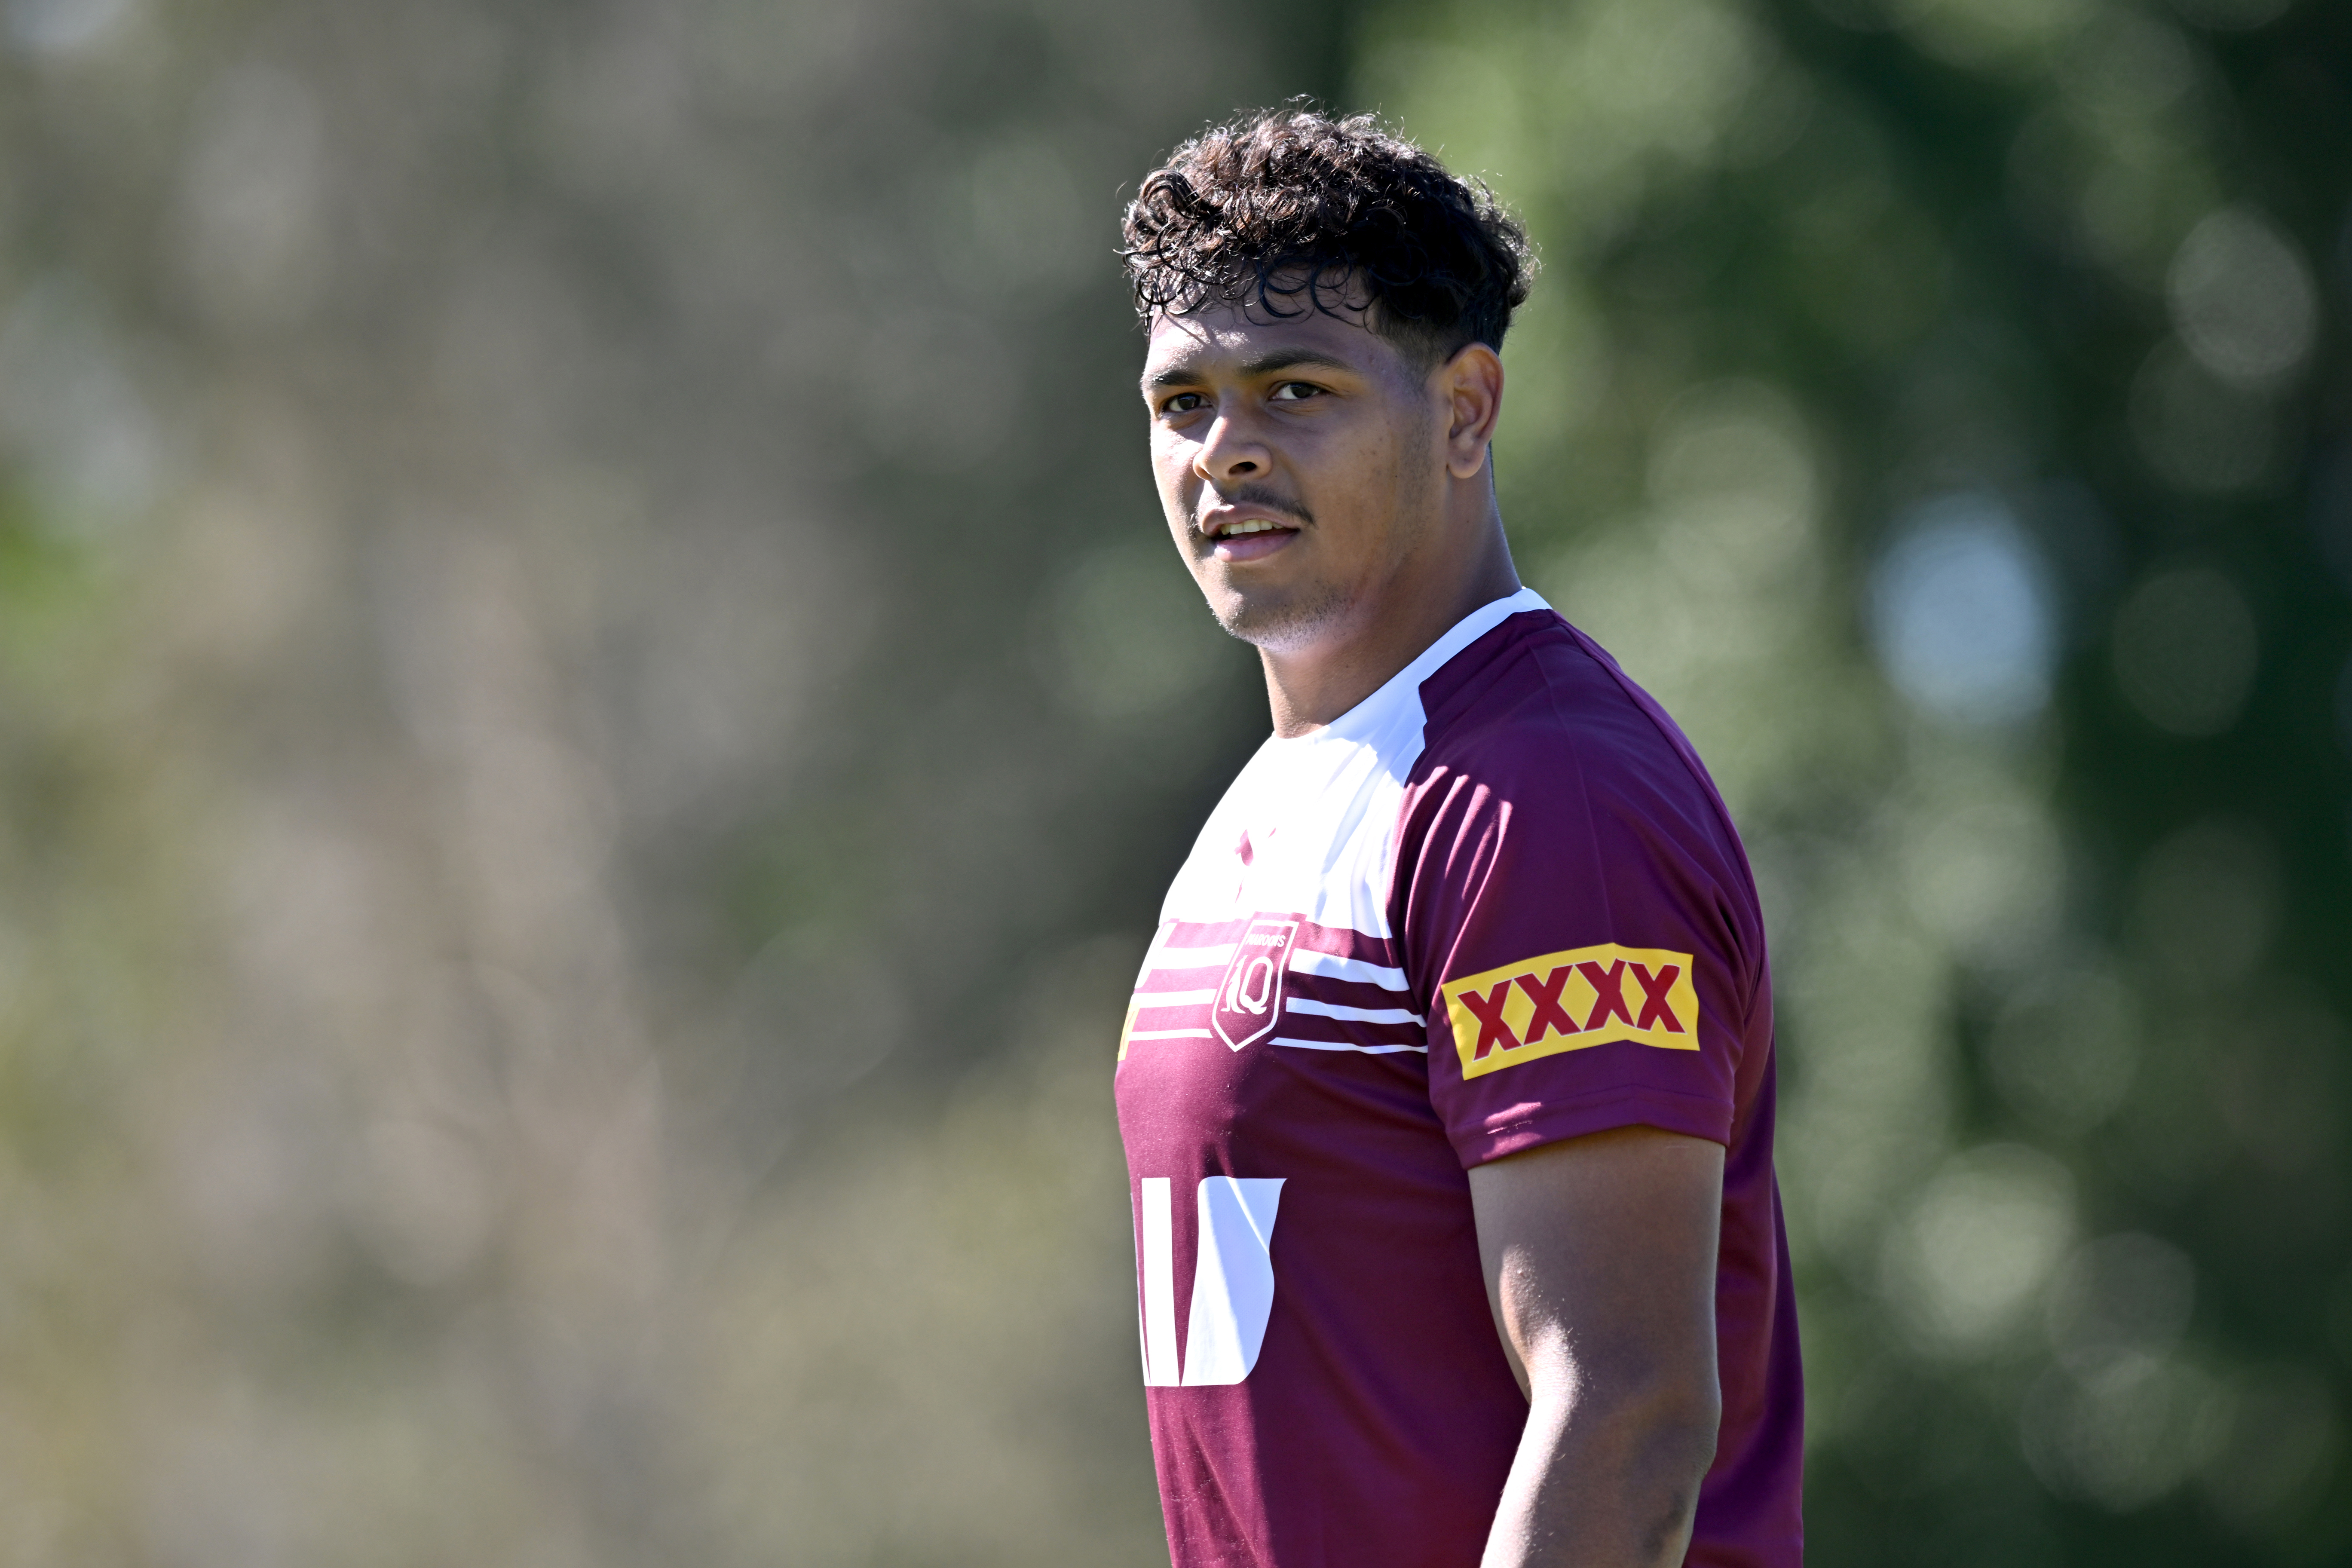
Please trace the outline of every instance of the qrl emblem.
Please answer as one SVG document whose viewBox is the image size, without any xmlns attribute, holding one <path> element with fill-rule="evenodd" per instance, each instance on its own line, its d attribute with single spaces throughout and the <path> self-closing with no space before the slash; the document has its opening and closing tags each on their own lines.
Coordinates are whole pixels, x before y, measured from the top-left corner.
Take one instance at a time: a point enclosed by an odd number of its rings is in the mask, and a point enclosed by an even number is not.
<svg viewBox="0 0 2352 1568">
<path fill-rule="evenodd" d="M 1254 919 L 1237 943 L 1217 992 L 1211 1021 L 1214 1034 L 1233 1050 L 1238 1051 L 1271 1034 L 1282 1014 L 1287 968 L 1298 925 L 1296 920 Z"/>
</svg>

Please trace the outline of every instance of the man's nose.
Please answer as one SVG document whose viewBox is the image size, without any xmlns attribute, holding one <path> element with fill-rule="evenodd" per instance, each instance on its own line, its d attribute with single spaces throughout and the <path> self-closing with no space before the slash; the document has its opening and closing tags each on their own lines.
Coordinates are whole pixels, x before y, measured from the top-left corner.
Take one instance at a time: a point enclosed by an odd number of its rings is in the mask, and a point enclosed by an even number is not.
<svg viewBox="0 0 2352 1568">
<path fill-rule="evenodd" d="M 1270 468 L 1270 453 L 1254 431 L 1231 414 L 1220 412 L 1195 454 L 1192 466 L 1197 477 L 1213 484 L 1264 476 Z"/>
</svg>

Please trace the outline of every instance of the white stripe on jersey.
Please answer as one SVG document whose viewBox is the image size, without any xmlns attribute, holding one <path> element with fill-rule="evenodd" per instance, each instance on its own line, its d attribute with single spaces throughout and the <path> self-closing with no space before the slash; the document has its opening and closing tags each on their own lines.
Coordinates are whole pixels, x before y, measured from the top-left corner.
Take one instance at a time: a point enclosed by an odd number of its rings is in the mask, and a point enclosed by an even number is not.
<svg viewBox="0 0 2352 1568">
<path fill-rule="evenodd" d="M 1166 958 L 1167 962 L 1154 963 L 1151 967 L 1182 969 L 1222 966 L 1229 962 L 1236 943 L 1229 942 L 1213 945 L 1187 946 L 1171 942 L 1160 944 L 1152 954 L 1153 959 Z"/>
<path fill-rule="evenodd" d="M 1402 993 L 1409 989 L 1403 970 L 1310 949 L 1294 948 L 1288 968 L 1293 972 L 1372 984 Z M 1229 962 L 1235 944 L 1228 942 L 1213 946 L 1187 947 L 1165 943 L 1155 950 L 1147 961 L 1144 974 L 1222 966 Z"/>
<path fill-rule="evenodd" d="M 1320 1051 L 1348 1051 L 1373 1055 L 1408 1052 L 1421 1054 L 1427 1054 L 1427 1046 L 1396 1045 L 1368 1046 L 1340 1042 L 1312 1041 L 1278 1037 L 1267 1042 L 1273 1046 Z"/>
<path fill-rule="evenodd" d="M 1215 987 L 1205 989 L 1158 992 L 1139 989 L 1133 994 L 1134 1005 L 1141 1008 L 1155 1008 L 1211 1003 L 1218 994 Z"/>
<path fill-rule="evenodd" d="M 1290 967 L 1293 972 L 1316 974 L 1337 979 L 1361 982 L 1401 993 L 1408 990 L 1407 980 L 1402 969 L 1378 965 L 1364 960 L 1344 957 L 1314 950 L 1294 949 Z"/>
<path fill-rule="evenodd" d="M 1425 1022 L 1422 1016 L 1405 1009 L 1391 1008 L 1364 1008 L 1294 996 L 1286 999 L 1286 1009 L 1293 1013 L 1316 1015 L 1343 1020 L 1380 1024 L 1403 1024 L 1421 1025 Z"/>
</svg>

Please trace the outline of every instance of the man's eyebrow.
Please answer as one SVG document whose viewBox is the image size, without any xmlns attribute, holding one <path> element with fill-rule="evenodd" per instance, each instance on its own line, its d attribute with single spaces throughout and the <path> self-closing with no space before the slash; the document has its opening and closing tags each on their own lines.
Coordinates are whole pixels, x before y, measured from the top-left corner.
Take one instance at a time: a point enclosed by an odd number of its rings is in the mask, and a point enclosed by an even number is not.
<svg viewBox="0 0 2352 1568">
<path fill-rule="evenodd" d="M 1329 354 L 1305 348 L 1275 350 L 1242 363 L 1235 368 L 1244 379 L 1252 379 L 1305 365 L 1352 374 L 1356 367 Z M 1158 390 L 1194 384 L 1203 379 L 1199 370 L 1179 363 L 1153 376 L 1145 384 L 1148 389 Z"/>
</svg>

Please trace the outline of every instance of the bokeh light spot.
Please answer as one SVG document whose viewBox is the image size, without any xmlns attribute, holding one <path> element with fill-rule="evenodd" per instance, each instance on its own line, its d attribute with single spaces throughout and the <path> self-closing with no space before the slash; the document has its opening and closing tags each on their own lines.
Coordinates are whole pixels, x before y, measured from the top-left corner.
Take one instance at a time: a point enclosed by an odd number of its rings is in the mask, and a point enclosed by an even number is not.
<svg viewBox="0 0 2352 1568">
<path fill-rule="evenodd" d="M 118 521 L 146 507 L 167 479 L 164 433 L 141 388 L 133 357 L 109 327 L 93 296 L 79 279 L 58 277 L 34 285 L 0 319 L 0 454 L 24 459 L 39 499 L 58 522 L 83 528 Z"/>
<path fill-rule="evenodd" d="M 2062 1137 L 2077 1136 L 2103 1123 L 2116 1110 L 2137 1076 L 2141 1048 L 2140 1026 L 2134 996 L 2116 975 L 2103 968 L 2068 967 L 2054 969 L 2012 993 L 1997 1016 L 1986 1045 L 1994 1081 L 2006 1101 L 2034 1127 Z"/>
<path fill-rule="evenodd" d="M 2168 296 L 2176 330 L 2201 364 L 2224 380 L 2242 385 L 2266 385 L 2284 377 L 2301 366 L 2313 346 L 2318 317 L 2317 296 L 2309 270 L 2290 240 L 2258 215 L 2231 207 L 2210 215 L 2189 234 L 2176 254 L 2168 279 Z"/>
<path fill-rule="evenodd" d="M 2209 1502 L 2242 1530 L 2255 1531 L 2296 1510 L 2328 1470 L 2340 1443 L 2340 1421 L 2326 1376 L 2302 1367 L 2283 1366 L 2266 1369 L 2247 1379 L 2237 1392 L 2226 1444 L 2200 1475 L 2200 1489 Z"/>
<path fill-rule="evenodd" d="M 2055 606 L 2039 552 L 2002 503 L 1988 495 L 1968 494 L 1944 498 L 1921 508 L 1878 563 L 1870 584 L 1870 624 L 1880 662 L 1893 683 L 1916 706 L 1939 717 L 1971 723 L 2011 722 L 2030 717 L 2045 706 L 2056 648 Z"/>
<path fill-rule="evenodd" d="M 134 11 L 134 0 L 9 0 L 5 12 L 7 34 L 22 47 L 36 56 L 69 57 L 93 50 L 121 31 Z"/>
<path fill-rule="evenodd" d="M 299 79 L 283 72 L 247 67 L 227 72 L 209 89 L 198 111 L 182 181 L 181 260 L 200 301 L 222 323 L 234 326 L 281 323 L 299 317 L 323 284 L 329 267 L 321 204 L 331 180 L 321 118 L 313 93 Z"/>
<path fill-rule="evenodd" d="M 2054 1368 L 2027 1395 L 2021 1419 L 2025 1457 L 2050 1489 L 2120 1513 L 2142 1507 L 2177 1488 L 2227 1436 L 2230 1415 L 2226 1391 L 2211 1377 L 2178 1361 L 2135 1356 L 2118 1359 L 2083 1378 Z"/>
<path fill-rule="evenodd" d="M 2113 662 L 2118 684 L 2132 706 L 2158 729 L 2187 738 L 2218 735 L 2234 724 L 2252 687 L 2258 658 L 2258 635 L 2252 614 L 2234 586 L 2217 571 L 2191 566 L 2159 574 L 2137 586 L 2116 612 L 2113 631 Z"/>
<path fill-rule="evenodd" d="M 1925 925 L 1943 938 L 1958 955 L 1994 963 L 2029 962 L 2042 952 L 2059 919 L 2064 855 L 2054 823 L 2038 803 L 2021 793 L 1980 786 L 1937 802 L 1903 847 L 1902 862 L 1906 902 Z"/>
<path fill-rule="evenodd" d="M 2056 1274 L 2048 1300 L 2048 1322 L 2053 1345 L 2062 1363 L 2079 1373 L 2093 1373 L 2127 1356 L 2159 1358 L 2172 1353 L 2188 1328 L 2195 1295 L 2195 1270 L 2190 1259 L 2175 1246 L 2152 1236 L 2130 1231 L 2101 1237 L 2078 1248 Z"/>
<path fill-rule="evenodd" d="M 2133 934 L 2171 985 L 2192 988 L 2224 986 L 2247 975 L 2262 957 L 2275 926 L 2279 899 L 2277 858 L 2267 839 L 2247 823 L 2209 819 L 2180 830 L 2151 849 L 2140 868 L 2131 921 Z"/>
<path fill-rule="evenodd" d="M 1885 1262 L 1886 1292 L 1926 1349 L 1964 1352 L 1983 1350 L 2018 1322 L 2064 1254 L 2074 1226 L 2074 1185 L 2066 1171 L 2050 1157 L 2021 1145 L 1988 1145 L 1956 1157 L 1929 1183 L 1911 1213 L 1890 1231 Z"/>
<path fill-rule="evenodd" d="M 2253 391 L 2219 378 L 2176 341 L 2168 341 L 2151 353 L 2133 380 L 2128 401 L 2129 421 L 2145 459 L 2156 473 L 2178 489 L 2194 494 L 2223 494 L 2252 489 L 2270 474 L 2280 446 L 2275 416 L 2268 401 Z"/>
</svg>

